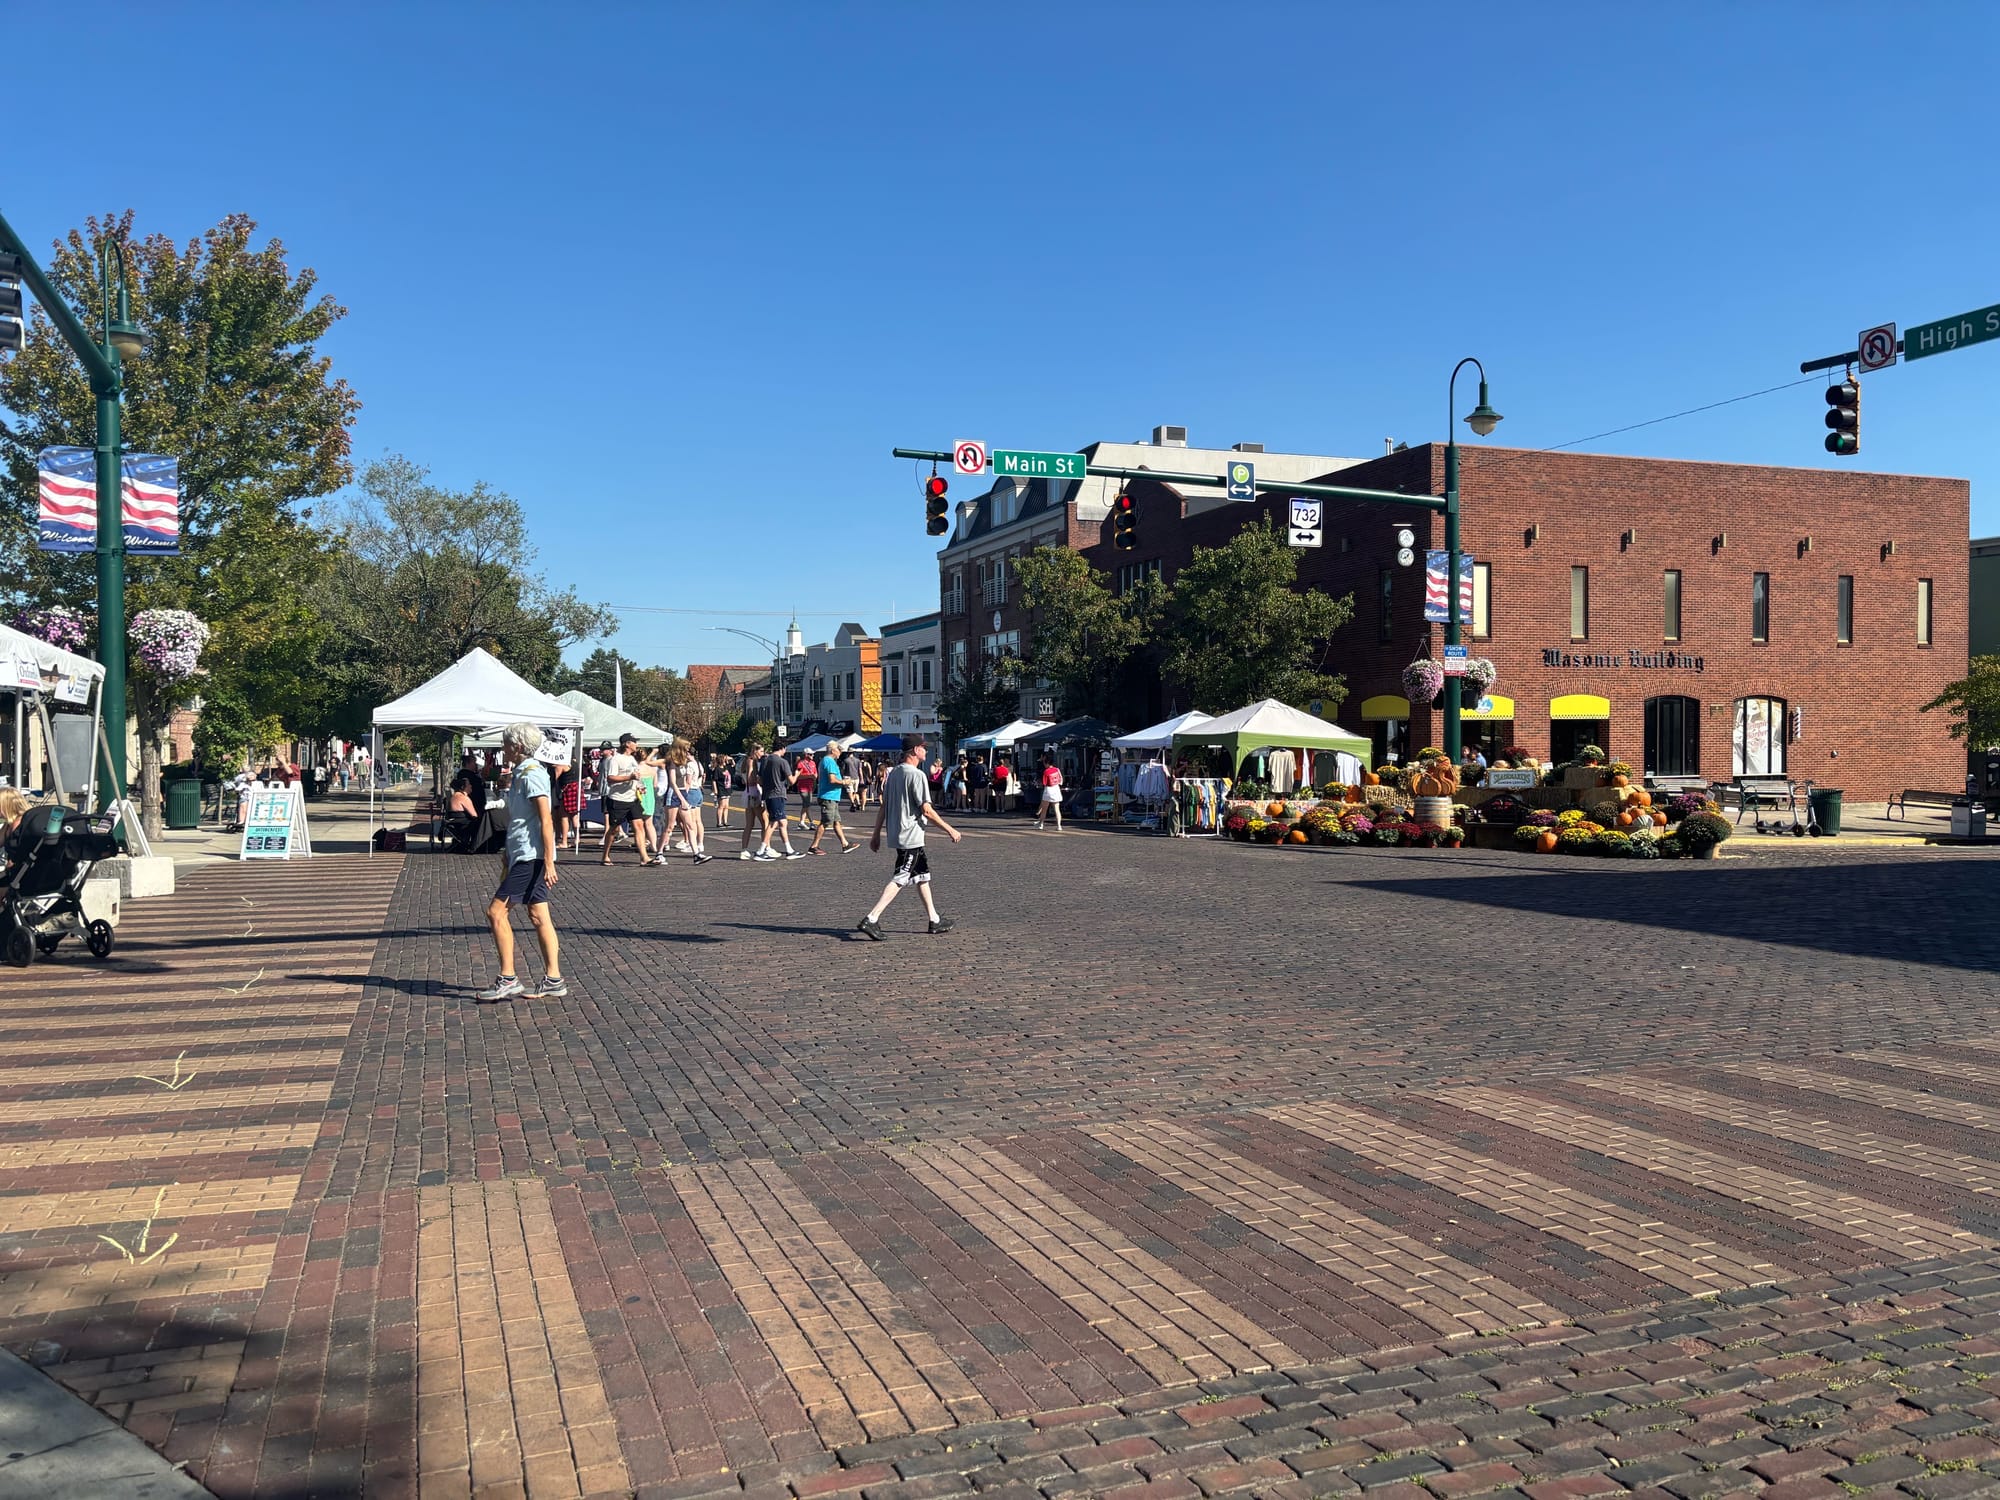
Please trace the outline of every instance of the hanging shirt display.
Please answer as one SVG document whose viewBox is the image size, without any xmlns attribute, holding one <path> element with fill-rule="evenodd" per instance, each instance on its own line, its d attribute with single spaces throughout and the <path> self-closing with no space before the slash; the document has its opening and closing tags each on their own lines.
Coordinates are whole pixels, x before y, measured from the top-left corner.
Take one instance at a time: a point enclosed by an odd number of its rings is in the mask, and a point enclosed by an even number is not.
<svg viewBox="0 0 2000 1500">
<path fill-rule="evenodd" d="M 1270 783 L 1275 794 L 1285 795 L 1292 792 L 1296 784 L 1297 756 L 1288 749 L 1279 749 L 1270 753 L 1268 759 Z"/>
</svg>

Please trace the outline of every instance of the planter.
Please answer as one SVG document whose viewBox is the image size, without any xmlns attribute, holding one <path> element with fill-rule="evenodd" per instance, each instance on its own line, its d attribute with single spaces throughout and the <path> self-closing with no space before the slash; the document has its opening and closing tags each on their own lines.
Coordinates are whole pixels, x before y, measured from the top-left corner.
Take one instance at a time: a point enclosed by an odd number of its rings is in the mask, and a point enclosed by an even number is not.
<svg viewBox="0 0 2000 1500">
<path fill-rule="evenodd" d="M 1413 821 L 1423 826 L 1440 828 L 1451 826 L 1453 819 L 1453 802 L 1449 796 L 1437 797 L 1418 797 L 1414 799 L 1414 812 Z"/>
<path fill-rule="evenodd" d="M 1716 851 L 1719 846 L 1713 843 L 1689 845 L 1687 857 L 1700 860 L 1712 860 L 1716 858 Z"/>
<path fill-rule="evenodd" d="M 1516 847 L 1513 826 L 1494 824 L 1472 824 L 1467 827 L 1468 841 L 1471 847 L 1483 849 L 1504 849 Z"/>
</svg>

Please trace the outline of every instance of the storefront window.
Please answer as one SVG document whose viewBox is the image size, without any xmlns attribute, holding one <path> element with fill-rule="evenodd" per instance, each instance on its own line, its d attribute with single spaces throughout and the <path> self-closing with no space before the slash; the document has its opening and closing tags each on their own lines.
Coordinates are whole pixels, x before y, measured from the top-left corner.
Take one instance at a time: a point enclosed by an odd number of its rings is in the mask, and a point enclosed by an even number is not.
<svg viewBox="0 0 2000 1500">
<path fill-rule="evenodd" d="M 1753 573 L 1751 612 L 1751 639 L 1759 643 L 1768 641 L 1769 621 L 1770 576 L 1765 572 Z"/>
<path fill-rule="evenodd" d="M 1645 723 L 1644 771 L 1650 775 L 1682 776 L 1699 774 L 1699 726 L 1700 704 L 1697 699 L 1676 694 L 1647 698 L 1644 711 Z"/>
<path fill-rule="evenodd" d="M 1785 773 L 1785 700 L 1768 697 L 1752 697 L 1736 700 L 1732 740 L 1731 773 L 1736 776 L 1780 775 Z"/>
<path fill-rule="evenodd" d="M 1372 764 L 1378 767 L 1384 764 L 1401 762 L 1408 757 L 1408 721 L 1401 719 L 1372 720 L 1369 725 L 1372 750 Z"/>
<path fill-rule="evenodd" d="M 1837 602 L 1836 641 L 1841 644 L 1851 644 L 1853 637 L 1853 577 L 1849 575 L 1840 575 L 1837 581 Z"/>
<path fill-rule="evenodd" d="M 1663 577 L 1663 639 L 1667 642 L 1678 642 L 1681 638 L 1681 570 L 1665 570 Z"/>
<path fill-rule="evenodd" d="M 1473 594 L 1471 627 L 1473 638 L 1481 640 L 1490 638 L 1491 632 L 1490 603 L 1491 581 L 1491 569 L 1490 564 L 1475 562 L 1473 568 Z"/>
<path fill-rule="evenodd" d="M 1570 635 L 1573 641 L 1582 641 L 1588 638 L 1589 615 L 1588 598 L 1589 591 L 1587 566 L 1571 566 Z"/>
<path fill-rule="evenodd" d="M 1593 745 L 1609 753 L 1612 748 L 1609 741 L 1609 723 L 1603 720 L 1561 719 L 1551 723 L 1551 761 L 1557 764 L 1573 761 L 1584 746 Z"/>
</svg>

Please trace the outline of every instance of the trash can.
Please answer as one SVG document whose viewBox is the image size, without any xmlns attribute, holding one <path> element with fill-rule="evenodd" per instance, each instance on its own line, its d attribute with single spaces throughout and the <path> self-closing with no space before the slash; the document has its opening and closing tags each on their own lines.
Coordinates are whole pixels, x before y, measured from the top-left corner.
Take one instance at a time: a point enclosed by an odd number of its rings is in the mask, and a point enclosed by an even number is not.
<svg viewBox="0 0 2000 1500">
<path fill-rule="evenodd" d="M 1820 833 L 1825 836 L 1837 836 L 1840 832 L 1841 824 L 1843 789 L 1813 788 L 1809 795 L 1813 819 Z"/>
<path fill-rule="evenodd" d="M 170 829 L 191 830 L 199 827 L 202 806 L 201 785 L 198 779 L 181 779 L 168 784 L 165 790 L 165 824 Z"/>
</svg>

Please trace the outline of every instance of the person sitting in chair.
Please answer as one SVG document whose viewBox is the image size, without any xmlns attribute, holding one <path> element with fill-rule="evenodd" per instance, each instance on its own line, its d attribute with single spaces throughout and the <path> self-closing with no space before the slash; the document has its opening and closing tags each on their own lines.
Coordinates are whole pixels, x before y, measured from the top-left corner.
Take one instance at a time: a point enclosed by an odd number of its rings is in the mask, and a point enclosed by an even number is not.
<svg viewBox="0 0 2000 1500">
<path fill-rule="evenodd" d="M 475 802 L 472 778 L 462 770 L 450 782 L 450 794 L 443 820 L 443 831 L 454 853 L 473 853 L 484 810 Z"/>
</svg>

